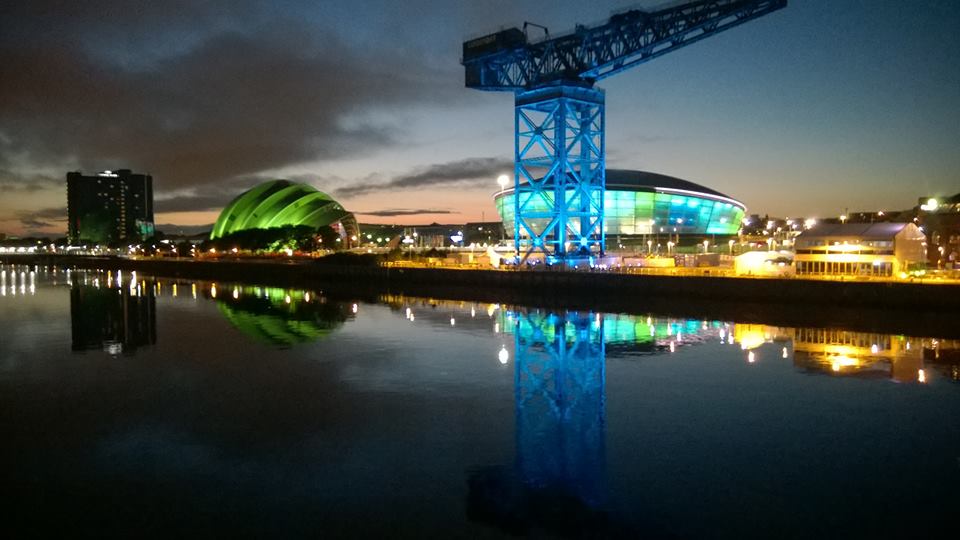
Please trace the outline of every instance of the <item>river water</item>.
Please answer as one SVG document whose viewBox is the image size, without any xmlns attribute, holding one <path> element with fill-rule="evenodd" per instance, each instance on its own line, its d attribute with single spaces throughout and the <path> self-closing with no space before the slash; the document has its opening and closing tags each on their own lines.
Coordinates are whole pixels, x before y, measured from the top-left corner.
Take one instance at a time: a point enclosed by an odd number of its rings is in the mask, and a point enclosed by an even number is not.
<svg viewBox="0 0 960 540">
<path fill-rule="evenodd" d="M 437 537 L 822 538 L 950 537 L 960 497 L 960 341 L 931 336 L 873 334 L 825 328 L 788 328 L 645 313 L 618 314 L 393 296 L 359 299 L 327 291 L 168 280 L 111 271 L 74 271 L 4 265 L 0 285 L 0 434 L 4 537 L 97 533 L 101 536 Z"/>
</svg>

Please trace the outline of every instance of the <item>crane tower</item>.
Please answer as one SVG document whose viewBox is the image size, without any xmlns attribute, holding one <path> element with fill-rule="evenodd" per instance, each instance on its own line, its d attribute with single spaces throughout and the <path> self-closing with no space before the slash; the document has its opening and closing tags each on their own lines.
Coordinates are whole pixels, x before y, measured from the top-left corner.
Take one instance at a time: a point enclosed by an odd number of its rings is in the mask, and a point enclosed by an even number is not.
<svg viewBox="0 0 960 540">
<path fill-rule="evenodd" d="M 466 87 L 487 91 L 502 91 L 515 93 L 515 155 L 513 219 L 516 251 L 523 261 L 536 251 L 567 261 L 576 256 L 602 255 L 604 248 L 605 136 L 605 93 L 594 86 L 596 82 L 720 32 L 785 7 L 788 0 L 699 0 L 651 12 L 632 10 L 612 16 L 605 24 L 590 28 L 578 25 L 572 33 L 531 42 L 523 29 L 512 28 L 463 43 L 463 60 Z"/>
</svg>

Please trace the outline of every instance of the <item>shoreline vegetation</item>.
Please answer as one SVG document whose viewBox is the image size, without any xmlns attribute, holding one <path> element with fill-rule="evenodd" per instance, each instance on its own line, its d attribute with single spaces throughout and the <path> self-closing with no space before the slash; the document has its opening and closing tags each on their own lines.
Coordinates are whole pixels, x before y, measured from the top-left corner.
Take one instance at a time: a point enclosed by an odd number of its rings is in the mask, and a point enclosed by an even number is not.
<svg viewBox="0 0 960 540">
<path fill-rule="evenodd" d="M 700 317 L 781 326 L 846 328 L 850 330 L 947 338 L 960 337 L 960 327 L 955 320 L 960 310 L 960 285 L 948 284 L 937 285 L 902 282 L 868 282 L 789 279 L 640 275 L 597 272 L 529 271 L 397 267 L 377 265 L 377 259 L 367 256 L 330 257 L 316 260 L 198 260 L 183 258 L 125 258 L 40 254 L 0 255 L 0 262 L 94 270 L 125 270 L 160 278 L 240 283 L 316 289 L 333 298 L 375 298 L 383 293 L 535 306 L 547 308 L 632 313 L 655 312 L 663 315 Z"/>
</svg>

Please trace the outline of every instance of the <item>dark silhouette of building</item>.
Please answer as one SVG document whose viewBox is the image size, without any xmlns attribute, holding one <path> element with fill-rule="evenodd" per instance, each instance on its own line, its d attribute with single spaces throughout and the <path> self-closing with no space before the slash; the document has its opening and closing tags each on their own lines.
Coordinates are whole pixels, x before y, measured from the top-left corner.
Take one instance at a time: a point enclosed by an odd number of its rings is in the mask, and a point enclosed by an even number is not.
<svg viewBox="0 0 960 540">
<path fill-rule="evenodd" d="M 128 288 L 124 286 L 110 287 L 108 283 L 102 287 L 74 283 L 71 289 L 72 350 L 76 352 L 99 350 L 115 355 L 120 354 L 133 355 L 139 347 L 156 344 L 156 307 L 152 284 Z"/>
<path fill-rule="evenodd" d="M 71 244 L 108 244 L 136 243 L 154 235 L 154 226 L 152 176 L 144 174 L 136 174 L 126 169 L 114 171 L 104 171 L 88 177 L 79 172 L 67 173 L 68 221 L 68 238 Z"/>
</svg>

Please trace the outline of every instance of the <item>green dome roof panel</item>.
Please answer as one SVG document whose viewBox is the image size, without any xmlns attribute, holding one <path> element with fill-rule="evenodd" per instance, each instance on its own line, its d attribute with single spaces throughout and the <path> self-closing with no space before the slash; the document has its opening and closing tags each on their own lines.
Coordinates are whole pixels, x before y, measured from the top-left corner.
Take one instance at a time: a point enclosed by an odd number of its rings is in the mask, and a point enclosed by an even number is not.
<svg viewBox="0 0 960 540">
<path fill-rule="evenodd" d="M 256 186 L 238 196 L 226 206 L 218 218 L 209 237 L 215 239 L 243 230 L 272 228 L 287 226 L 308 226 L 316 228 L 340 222 L 346 227 L 355 229 L 355 218 L 328 195 L 306 184 L 293 183 L 286 180 L 274 180 Z"/>
</svg>

